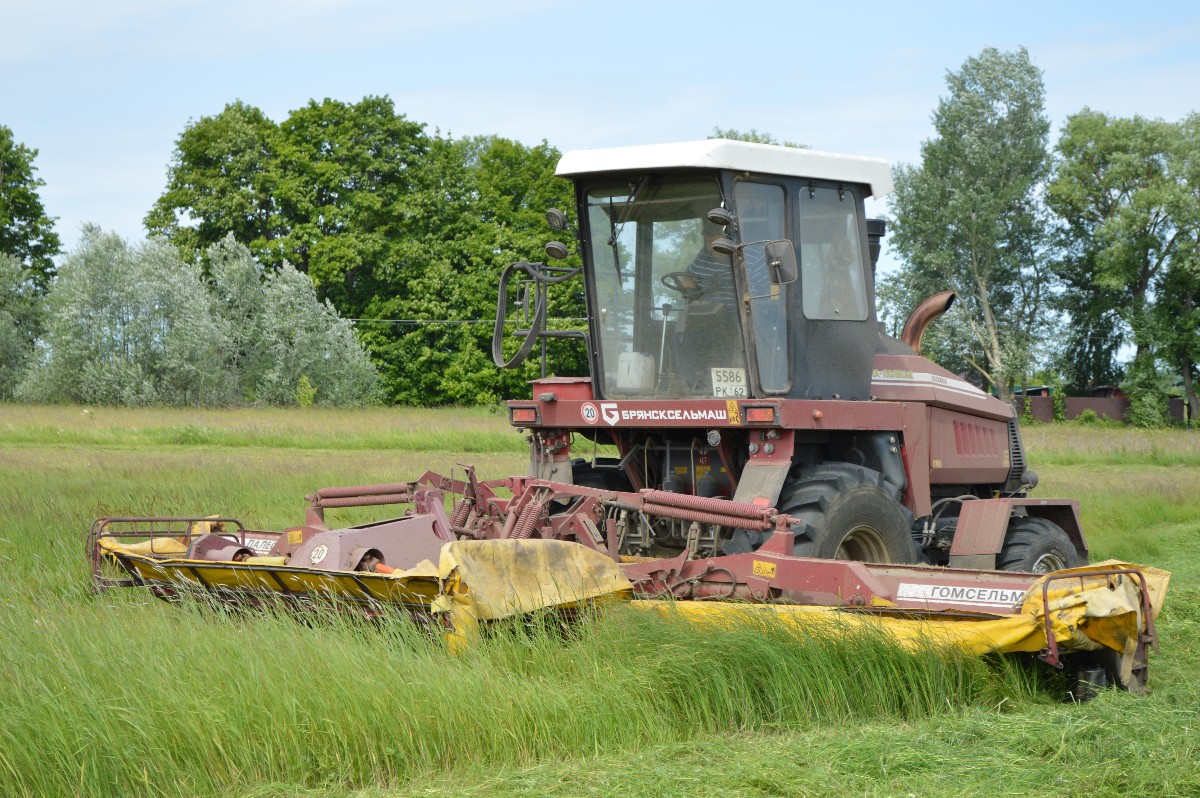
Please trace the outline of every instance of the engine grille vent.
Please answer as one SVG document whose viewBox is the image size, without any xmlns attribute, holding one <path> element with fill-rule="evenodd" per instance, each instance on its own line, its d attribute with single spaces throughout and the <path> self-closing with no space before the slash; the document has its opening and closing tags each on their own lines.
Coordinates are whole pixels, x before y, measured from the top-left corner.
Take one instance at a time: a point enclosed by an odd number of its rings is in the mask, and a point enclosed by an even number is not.
<svg viewBox="0 0 1200 798">
<path fill-rule="evenodd" d="M 1016 419 L 1009 419 L 1008 424 L 1009 447 L 1011 462 L 1008 482 L 1019 484 L 1026 469 L 1026 465 L 1020 433 Z"/>
</svg>

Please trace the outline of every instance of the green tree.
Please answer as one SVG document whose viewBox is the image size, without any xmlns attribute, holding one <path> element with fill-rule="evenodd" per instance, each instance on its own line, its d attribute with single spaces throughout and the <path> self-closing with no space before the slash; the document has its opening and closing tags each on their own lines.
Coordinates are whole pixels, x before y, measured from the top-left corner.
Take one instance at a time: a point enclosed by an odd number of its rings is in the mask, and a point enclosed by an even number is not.
<svg viewBox="0 0 1200 798">
<path fill-rule="evenodd" d="M 789 141 L 780 141 L 768 132 L 761 132 L 754 128 L 747 131 L 742 131 L 732 128 L 723 128 L 715 126 L 712 132 L 707 138 L 712 139 L 725 139 L 798 148 L 807 148 L 807 145 Z"/>
<path fill-rule="evenodd" d="M 357 103 L 311 102 L 276 126 L 254 108 L 235 102 L 216 117 L 191 124 L 179 139 L 167 188 L 146 221 L 148 227 L 179 245 L 186 259 L 195 260 L 230 232 L 268 270 L 281 271 L 288 262 L 312 279 L 320 298 L 330 300 L 343 316 L 354 318 L 377 364 L 388 399 L 409 403 L 482 402 L 524 393 L 535 365 L 506 373 L 493 368 L 488 354 L 499 272 L 510 261 L 538 258 L 550 232 L 543 215 L 548 206 L 571 208 L 570 183 L 553 176 L 560 153 L 544 142 L 532 147 L 498 137 L 453 139 L 426 135 L 422 125 L 397 114 L 389 98 L 368 97 Z M 580 346 L 552 344 L 550 367 L 560 373 L 581 373 L 587 366 Z M 581 290 L 557 293 L 551 317 L 576 320 L 582 316 Z"/>
<path fill-rule="evenodd" d="M 13 398 L 15 388 L 21 380 L 26 369 L 34 358 L 35 344 L 42 331 L 44 320 L 44 304 L 34 282 L 34 275 L 14 256 L 0 253 L 0 401 Z"/>
<path fill-rule="evenodd" d="M 34 161 L 39 152 L 16 142 L 10 128 L 0 125 L 0 254 L 7 254 L 15 257 L 25 264 L 37 289 L 44 292 L 55 272 L 53 257 L 61 252 L 61 242 L 53 227 L 53 219 L 46 214 L 37 190 L 46 184 L 37 176 Z"/>
<path fill-rule="evenodd" d="M 257 108 L 238 101 L 227 105 L 220 114 L 190 123 L 179 137 L 168 172 L 167 187 L 143 221 L 147 231 L 166 238 L 179 249 L 186 260 L 196 260 L 208 248 L 232 234 L 264 262 L 278 265 L 287 255 L 279 240 L 288 230 L 275 199 L 283 178 L 280 157 L 280 133 L 278 127 Z"/>
<path fill-rule="evenodd" d="M 1061 336 L 1054 357 L 1056 367 L 1062 374 L 1068 390 L 1074 394 L 1083 393 L 1093 386 L 1115 385 L 1123 381 L 1124 371 L 1117 358 L 1126 338 L 1126 326 L 1120 314 L 1122 293 L 1097 281 L 1095 261 L 1092 253 L 1074 251 L 1069 247 L 1062 250 L 1063 256 L 1053 266 L 1060 289 L 1049 303 L 1062 314 Z"/>
<path fill-rule="evenodd" d="M 958 351 L 1002 394 L 1010 395 L 1013 382 L 1028 371 L 1043 322 L 1048 278 L 1044 255 L 1044 228 L 1038 212 L 1037 188 L 1047 171 L 1046 147 L 1049 125 L 1044 112 L 1042 76 L 1023 48 L 1013 54 L 987 48 L 947 76 L 949 94 L 941 99 L 932 117 L 936 135 L 923 143 L 921 165 L 899 165 L 895 170 L 896 191 L 891 200 L 893 244 L 907 264 L 893 280 L 893 295 L 905 297 L 907 307 L 894 309 L 901 316 L 925 296 L 950 287 L 959 295 L 957 313 L 965 338 L 957 343 Z"/>
<path fill-rule="evenodd" d="M 489 354 L 499 275 L 504 266 L 517 260 L 537 260 L 545 243 L 553 235 L 544 218 L 548 207 L 571 208 L 571 184 L 553 175 L 560 153 L 545 143 L 531 147 L 495 136 L 451 140 L 433 140 L 423 184 L 410 200 L 436 214 L 441 224 L 422 241 L 420 268 L 396 272 L 395 279 L 380 295 L 368 315 L 407 322 L 399 325 L 364 325 L 374 351 L 384 354 L 380 367 L 393 400 L 421 404 L 490 402 L 528 393 L 527 381 L 539 373 L 540 363 L 530 361 L 516 370 L 498 370 Z M 558 327 L 578 326 L 583 315 L 581 291 L 568 287 L 555 292 L 549 314 Z M 559 374 L 586 374 L 584 351 L 577 343 L 556 342 L 550 346 L 549 370 Z"/>
<path fill-rule="evenodd" d="M 89 225 L 78 249 L 68 256 L 46 298 L 48 310 L 43 357 L 28 370 L 17 392 L 21 399 L 121 405 L 218 405 L 251 401 L 276 404 L 296 404 L 305 375 L 314 401 L 326 404 L 358 404 L 374 400 L 376 374 L 349 323 L 337 317 L 330 304 L 318 301 L 311 280 L 286 264 L 277 271 L 263 270 L 246 247 L 227 240 L 214 245 L 205 255 L 214 275 L 212 284 L 204 279 L 198 262 L 182 261 L 176 249 L 160 238 L 131 246 L 119 237 Z"/>
<path fill-rule="evenodd" d="M 440 223 L 436 217 L 415 213 L 407 203 L 422 182 L 417 174 L 430 144 L 422 126 L 397 113 L 388 97 L 367 97 L 354 105 L 329 99 L 295 110 L 281 125 L 284 180 L 277 195 L 288 230 L 284 243 L 284 258 L 311 277 L 322 297 L 330 299 L 344 314 L 359 318 L 379 290 L 387 272 L 410 262 L 418 251 L 412 243 Z"/>
<path fill-rule="evenodd" d="M 1189 398 L 1194 404 L 1195 393 L 1191 383 L 1200 343 L 1186 333 L 1196 297 L 1196 245 L 1200 222 L 1200 144 L 1195 116 L 1179 124 L 1139 117 L 1115 118 L 1086 109 L 1068 118 L 1057 146 L 1053 176 L 1047 189 L 1047 202 L 1063 222 L 1064 257 L 1057 267 L 1073 304 L 1071 344 L 1083 347 L 1085 336 L 1101 334 L 1094 320 L 1107 318 L 1114 322 L 1104 353 L 1110 365 L 1116 356 L 1116 345 L 1130 339 L 1136 351 L 1126 379 L 1142 421 L 1161 415 L 1166 393 L 1157 360 L 1162 358 L 1187 382 Z M 1096 372 L 1112 367 L 1102 362 L 1094 366 Z"/>
<path fill-rule="evenodd" d="M 223 401 L 226 376 L 220 366 L 223 334 L 202 281 L 198 265 L 180 262 L 177 250 L 160 241 L 131 247 L 119 237 L 88 225 L 79 248 L 67 257 L 47 298 L 46 359 L 34 369 L 19 390 L 23 398 L 45 401 L 70 401 L 98 404 L 208 404 Z"/>
<path fill-rule="evenodd" d="M 1180 393 L 1187 405 L 1187 419 L 1193 423 L 1200 419 L 1200 400 L 1197 395 L 1197 383 L 1200 378 L 1200 284 L 1200 238 L 1194 237 L 1189 246 L 1188 263 L 1177 265 L 1163 281 L 1161 299 L 1156 305 L 1156 315 L 1159 321 L 1160 339 L 1159 351 L 1163 361 L 1179 378 Z"/>
<path fill-rule="evenodd" d="M 371 404 L 378 400 L 378 375 L 350 322 L 339 317 L 329 300 L 319 300 L 312 280 L 286 263 L 278 269 L 266 269 L 253 258 L 251 251 L 229 236 L 205 252 L 212 276 L 213 311 L 226 333 L 221 357 L 228 373 L 235 376 L 239 401 L 284 405 L 302 402 L 344 406 Z"/>
<path fill-rule="evenodd" d="M 1166 363 L 1179 374 L 1183 397 L 1187 404 L 1187 417 L 1192 424 L 1200 418 L 1200 401 L 1196 384 L 1200 376 L 1200 113 L 1193 113 L 1179 124 L 1180 137 L 1171 159 L 1172 168 L 1184 188 L 1176 217 L 1180 226 L 1186 230 L 1172 258 L 1171 267 L 1163 285 L 1158 310 L 1160 327 L 1164 329 L 1162 355 Z"/>
<path fill-rule="evenodd" d="M 346 314 L 359 315 L 376 289 L 379 273 L 404 257 L 404 240 L 426 221 L 403 205 L 416 183 L 413 176 L 428 145 L 422 126 L 398 115 L 387 97 L 369 97 L 352 104 L 329 99 L 309 102 L 277 126 L 257 108 L 238 101 L 227 105 L 220 114 L 190 123 L 176 143 L 166 189 L 144 220 L 148 232 L 163 235 L 180 249 L 186 259 L 195 259 L 230 233 L 262 263 L 274 269 L 288 261 L 312 278 L 322 296 L 333 300 Z"/>
</svg>

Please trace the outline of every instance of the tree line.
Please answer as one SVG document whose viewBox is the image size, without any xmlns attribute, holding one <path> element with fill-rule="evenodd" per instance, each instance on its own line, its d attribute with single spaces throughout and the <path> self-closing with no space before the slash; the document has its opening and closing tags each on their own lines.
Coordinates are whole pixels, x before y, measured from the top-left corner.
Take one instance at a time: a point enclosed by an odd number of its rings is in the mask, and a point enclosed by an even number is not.
<svg viewBox="0 0 1200 798">
<path fill-rule="evenodd" d="M 1024 49 L 1008 53 L 989 48 L 947 75 L 947 92 L 933 113 L 935 135 L 921 145 L 921 163 L 896 167 L 892 239 L 906 266 L 881 286 L 882 304 L 893 320 L 902 318 L 924 295 L 953 288 L 961 302 L 927 339 L 928 351 L 941 365 L 972 376 L 1004 397 L 1030 381 L 1055 384 L 1060 392 L 1083 393 L 1097 386 L 1121 385 L 1131 398 L 1131 421 L 1152 426 L 1165 420 L 1168 394 L 1177 393 L 1187 400 L 1191 420 L 1200 417 L 1196 391 L 1200 337 L 1200 113 L 1175 122 L 1140 117 L 1122 118 L 1085 108 L 1067 118 L 1056 143 L 1050 147 L 1042 77 Z"/>
<path fill-rule="evenodd" d="M 258 109 L 238 101 L 188 126 L 178 140 L 165 191 L 144 219 L 147 231 L 174 244 L 187 259 L 204 263 L 203 250 L 231 232 L 270 271 L 289 263 L 312 279 L 319 296 L 330 301 L 344 317 L 352 318 L 379 371 L 382 395 L 387 401 L 410 404 L 483 403 L 522 394 L 536 364 L 514 372 L 497 371 L 488 355 L 499 271 L 508 263 L 537 255 L 549 232 L 543 213 L 551 206 L 570 208 L 570 186 L 553 175 L 560 153 L 546 143 L 531 147 L 495 136 L 458 138 L 427 133 L 425 126 L 398 114 L 387 97 L 368 97 L 356 103 L 313 100 L 276 125 Z M 578 374 L 586 362 L 578 348 L 554 347 L 551 356 L 555 369 Z M 582 291 L 550 308 L 551 317 L 577 319 L 582 316 Z"/>
<path fill-rule="evenodd" d="M 552 175 L 560 153 L 546 142 L 531 147 L 496 136 L 454 138 L 398 114 L 388 97 L 367 97 L 358 102 L 312 101 L 277 122 L 240 100 L 188 124 L 177 140 L 163 192 L 143 220 L 151 240 L 133 245 L 89 227 L 79 247 L 55 267 L 61 244 L 37 197 L 34 155 L 0 125 L 0 253 L 0 397 L 116 402 L 318 402 L 479 403 L 522 395 L 541 364 L 534 358 L 513 372 L 495 369 L 488 354 L 498 274 L 507 262 L 536 257 L 546 239 L 545 208 L 571 208 L 570 185 Z M 1200 114 L 1178 121 L 1113 117 L 1086 108 L 1070 116 L 1052 147 L 1041 75 L 1025 51 L 986 49 L 947 75 L 947 91 L 933 112 L 934 136 L 922 144 L 920 163 L 897 165 L 889 234 L 904 266 L 880 284 L 880 314 L 895 324 L 924 296 L 952 287 L 961 301 L 925 338 L 928 355 L 1006 396 L 1024 382 L 1050 382 L 1069 392 L 1119 383 L 1133 396 L 1135 420 L 1155 424 L 1171 390 L 1184 394 L 1196 419 L 1197 362 L 1200 358 Z M 587 372 L 578 341 L 551 342 L 549 368 L 560 375 Z M 549 315 L 556 326 L 580 326 L 582 289 L 556 294 Z M 103 306 L 104 325 L 79 324 L 83 308 Z M 775 142 L 767 133 L 715 129 L 717 135 Z"/>
<path fill-rule="evenodd" d="M 0 236 L 0 250 L 14 254 L 0 273 L 0 349 L 7 378 L 0 387 L 0 398 L 102 402 L 234 403 L 243 402 L 294 403 L 311 391 L 316 403 L 394 402 L 412 404 L 483 403 L 523 394 L 541 363 L 503 372 L 495 368 L 489 355 L 498 275 L 505 264 L 538 254 L 548 234 L 545 209 L 571 206 L 570 185 L 553 175 L 560 153 L 544 142 L 532 147 L 496 136 L 456 138 L 433 133 L 396 112 L 389 98 L 368 97 L 358 102 L 312 101 L 277 124 L 253 106 L 238 101 L 189 124 L 176 143 L 165 190 L 144 218 L 150 241 L 133 246 L 89 227 L 79 247 L 56 269 L 59 242 L 37 199 L 32 150 L 16 151 L 27 167 L 22 183 L 34 200 L 25 216 L 40 218 L 43 257 L 32 258 Z M 583 313 L 582 288 L 555 297 L 548 311 L 552 326 L 578 326 Z M 585 373 L 587 360 L 577 344 L 553 342 L 548 353 L 549 367 L 560 373 Z M 79 334 L 94 343 L 81 355 L 70 332 L 89 303 L 106 319 L 105 335 Z M 24 219 L 0 217 L 0 233 L 31 229 Z M 201 364 L 213 374 L 176 374 L 171 369 L 188 361 Z M 223 354 L 198 360 L 172 354 L 190 348 Z M 293 344 L 285 358 L 259 356 L 284 348 L 284 338 Z M 286 291 L 305 300 L 289 307 L 278 298 Z M 278 334 L 268 347 L 262 336 L 269 325 Z M 201 318 L 222 326 L 221 336 L 199 322 Z M 311 331 L 305 339 L 284 331 Z"/>
</svg>

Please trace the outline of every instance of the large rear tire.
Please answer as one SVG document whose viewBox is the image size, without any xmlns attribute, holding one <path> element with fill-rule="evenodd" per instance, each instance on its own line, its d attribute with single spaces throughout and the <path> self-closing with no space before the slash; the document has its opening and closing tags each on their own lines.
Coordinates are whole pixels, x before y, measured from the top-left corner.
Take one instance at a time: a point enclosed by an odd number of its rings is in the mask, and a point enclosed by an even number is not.
<svg viewBox="0 0 1200 798">
<path fill-rule="evenodd" d="M 803 520 L 794 526 L 795 556 L 904 564 L 916 562 L 917 554 L 911 535 L 911 513 L 901 504 L 879 472 L 860 466 L 843 463 L 823 463 L 802 469 L 785 483 L 778 505 L 781 512 Z"/>
<path fill-rule="evenodd" d="M 1062 528 L 1047 519 L 1035 517 L 1019 517 L 1011 519 L 1002 549 L 996 559 L 997 570 L 1026 572 L 1042 574 L 1074 567 L 1082 564 L 1076 548 Z"/>
</svg>

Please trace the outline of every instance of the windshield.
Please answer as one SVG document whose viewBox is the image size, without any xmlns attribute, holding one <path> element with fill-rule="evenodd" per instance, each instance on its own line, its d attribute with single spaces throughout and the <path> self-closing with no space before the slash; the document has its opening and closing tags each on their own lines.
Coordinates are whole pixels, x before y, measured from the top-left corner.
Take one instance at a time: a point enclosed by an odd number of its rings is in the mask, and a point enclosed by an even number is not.
<svg viewBox="0 0 1200 798">
<path fill-rule="evenodd" d="M 713 252 L 709 246 L 723 231 L 705 219 L 708 211 L 722 204 L 716 178 L 644 178 L 591 189 L 587 196 L 587 221 L 596 290 L 602 393 L 609 398 L 700 397 L 735 397 L 748 395 L 746 364 L 738 315 L 731 257 Z"/>
</svg>

